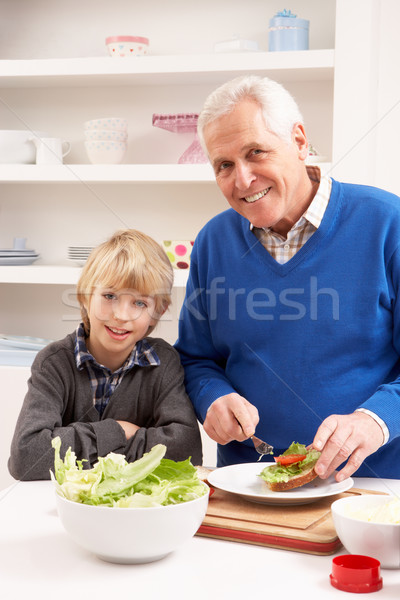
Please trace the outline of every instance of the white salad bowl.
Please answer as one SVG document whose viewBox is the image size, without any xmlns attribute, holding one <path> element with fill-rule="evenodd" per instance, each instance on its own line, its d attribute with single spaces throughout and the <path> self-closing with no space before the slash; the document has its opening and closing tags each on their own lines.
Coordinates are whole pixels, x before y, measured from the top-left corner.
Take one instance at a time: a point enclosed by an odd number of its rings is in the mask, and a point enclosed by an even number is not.
<svg viewBox="0 0 400 600">
<path fill-rule="evenodd" d="M 383 568 L 400 568 L 400 523 L 382 522 L 383 518 L 381 510 L 383 506 L 394 500 L 394 496 L 382 495 L 360 495 L 337 500 L 331 504 L 332 515 L 337 534 L 344 547 L 352 554 L 369 556 L 379 560 Z M 367 520 L 366 514 L 370 515 L 373 521 Z M 378 508 L 381 516 L 377 514 Z"/>
<path fill-rule="evenodd" d="M 68 500 L 56 493 L 56 503 L 59 516 L 66 531 L 78 545 L 105 561 L 125 564 L 153 562 L 164 557 L 192 538 L 200 526 L 205 516 L 209 499 L 208 486 L 203 483 L 207 493 L 200 497 L 190 501 L 162 506 L 127 508 L 88 505 Z"/>
</svg>

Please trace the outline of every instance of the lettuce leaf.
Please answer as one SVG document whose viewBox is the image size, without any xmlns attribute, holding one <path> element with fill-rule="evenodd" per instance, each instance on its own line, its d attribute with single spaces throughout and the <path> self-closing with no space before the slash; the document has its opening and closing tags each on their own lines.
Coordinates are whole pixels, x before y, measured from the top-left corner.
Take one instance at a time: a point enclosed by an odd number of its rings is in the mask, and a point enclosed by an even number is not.
<svg viewBox="0 0 400 600">
<path fill-rule="evenodd" d="M 198 477 L 197 472 L 189 459 L 178 462 L 163 458 L 167 447 L 159 443 L 141 458 L 131 463 L 127 462 L 122 454 L 109 453 L 106 457 L 100 457 L 92 469 L 83 470 L 82 461 L 77 461 L 75 453 L 68 449 L 63 462 L 60 456 L 61 441 L 59 437 L 52 439 L 52 445 L 55 450 L 54 475 L 51 471 L 51 477 L 59 494 L 70 500 L 86 504 L 123 507 L 141 507 L 158 506 L 183 502 L 197 498 L 208 492 Z"/>
<path fill-rule="evenodd" d="M 290 478 L 310 469 L 316 464 L 321 453 L 313 449 L 307 450 L 305 445 L 293 442 L 285 452 L 283 452 L 283 455 L 297 454 L 306 455 L 306 457 L 303 461 L 289 465 L 274 464 L 271 466 L 266 466 L 259 476 L 267 482 L 287 482 Z"/>
</svg>

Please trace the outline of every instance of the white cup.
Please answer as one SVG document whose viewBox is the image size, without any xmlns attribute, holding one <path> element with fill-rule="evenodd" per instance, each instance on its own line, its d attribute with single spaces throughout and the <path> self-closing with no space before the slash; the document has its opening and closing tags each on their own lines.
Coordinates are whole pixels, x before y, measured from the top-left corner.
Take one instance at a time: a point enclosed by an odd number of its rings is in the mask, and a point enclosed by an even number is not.
<svg viewBox="0 0 400 600">
<path fill-rule="evenodd" d="M 14 237 L 13 244 L 13 248 L 17 250 L 24 250 L 26 246 L 26 238 L 22 237 Z"/>
<path fill-rule="evenodd" d="M 71 148 L 70 143 L 59 138 L 41 137 L 43 138 L 31 138 L 31 141 L 36 145 L 36 164 L 62 164 L 64 157 L 69 153 Z M 62 148 L 65 147 L 65 150 Z"/>
</svg>

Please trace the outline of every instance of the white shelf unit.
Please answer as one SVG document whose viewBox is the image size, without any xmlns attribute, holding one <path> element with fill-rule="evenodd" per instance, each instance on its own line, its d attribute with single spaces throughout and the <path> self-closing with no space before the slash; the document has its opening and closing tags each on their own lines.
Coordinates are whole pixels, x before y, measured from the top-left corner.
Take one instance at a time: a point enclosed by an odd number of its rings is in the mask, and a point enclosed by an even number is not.
<svg viewBox="0 0 400 600">
<path fill-rule="evenodd" d="M 132 86 L 155 85 L 190 85 L 192 81 L 212 83 L 247 72 L 266 74 L 282 81 L 334 81 L 334 50 L 312 50 L 296 52 L 272 53 L 268 52 L 227 54 L 159 56 L 150 56 L 137 60 L 118 60 L 106 57 L 96 58 L 12 60 L 0 61 L 0 88 L 60 88 L 114 85 Z M 153 184 L 206 183 L 215 185 L 214 175 L 210 164 L 136 164 L 96 165 L 84 164 L 38 165 L 0 164 L 0 182 L 12 184 L 33 183 L 110 183 Z M 75 284 L 78 271 L 72 267 L 40 265 L 29 267 L 0 267 L 0 283 L 57 284 Z M 178 274 L 175 285 L 179 287 L 185 284 L 185 278 Z"/>
<path fill-rule="evenodd" d="M 32 266 L 0 266 L 0 279 L 4 317 L 0 319 L 0 331 L 11 334 L 55 338 L 61 337 L 71 330 L 71 319 L 56 323 L 58 313 L 78 312 L 70 300 L 81 268 L 68 265 L 66 249 L 70 245 L 96 245 L 122 225 L 143 230 L 160 242 L 164 239 L 194 239 L 198 231 L 210 218 L 228 207 L 217 186 L 211 166 L 207 164 L 187 165 L 177 164 L 177 159 L 190 142 L 188 133 L 180 136 L 151 127 L 152 112 L 195 112 L 200 110 L 206 95 L 218 85 L 241 74 L 251 73 L 271 77 L 289 88 L 305 110 L 305 118 L 313 126 L 311 141 L 329 161 L 332 154 L 332 129 L 333 84 L 335 75 L 335 50 L 323 47 L 324 40 L 320 32 L 314 49 L 297 52 L 270 52 L 262 51 L 228 54 L 211 53 L 203 48 L 186 47 L 188 52 L 152 55 L 133 60 L 98 56 L 59 58 L 32 56 L 24 50 L 36 42 L 34 30 L 30 30 L 29 41 L 21 44 L 20 54 L 15 58 L 5 52 L 0 63 L 0 87 L 5 117 L 0 114 L 0 128 L 41 130 L 70 141 L 72 150 L 60 166 L 0 164 L 0 183 L 2 191 L 2 222 L 0 226 L 1 247 L 9 247 L 14 235 L 28 237 L 27 245 L 40 253 L 40 259 Z M 90 165 L 84 149 L 83 122 L 92 118 L 108 116 L 124 116 L 129 122 L 128 152 L 123 165 Z M 173 317 L 167 333 L 160 329 L 159 334 L 172 342 L 176 340 L 177 322 L 188 272 L 176 270 L 173 297 Z M 309 0 L 310 11 L 315 11 L 329 29 L 329 39 L 333 40 L 334 27 L 313 0 Z M 162 46 L 167 47 L 165 29 L 157 24 L 157 34 L 163 38 Z M 248 17 L 249 25 L 256 31 L 254 18 Z M 50 5 L 48 0 L 40 0 L 41 8 Z M 36 12 L 31 18 L 40 27 Z M 243 22 L 243 14 L 237 14 L 235 19 Z M 46 53 L 39 43 L 36 50 Z M 330 15 L 335 14 L 330 1 Z M 321 167 L 330 170 L 328 162 Z M 69 42 L 60 37 L 60 44 Z M 168 10 L 178 8 L 178 2 Z"/>
</svg>

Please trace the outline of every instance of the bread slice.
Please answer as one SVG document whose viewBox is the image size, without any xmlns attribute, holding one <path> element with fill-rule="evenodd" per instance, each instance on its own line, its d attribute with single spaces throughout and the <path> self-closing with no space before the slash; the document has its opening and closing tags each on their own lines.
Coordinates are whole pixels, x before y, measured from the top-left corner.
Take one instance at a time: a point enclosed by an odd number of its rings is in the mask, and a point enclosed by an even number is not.
<svg viewBox="0 0 400 600">
<path fill-rule="evenodd" d="M 314 467 L 309 468 L 311 469 L 306 470 L 299 474 L 289 478 L 289 480 L 285 482 L 268 482 L 264 480 L 266 484 L 271 491 L 278 492 L 282 492 L 286 491 L 303 486 L 318 477 L 317 473 L 315 472 Z M 272 465 L 271 469 L 275 469 Z"/>
<path fill-rule="evenodd" d="M 209 474 L 212 472 L 212 469 L 207 468 L 202 466 L 195 466 L 197 473 L 199 479 L 204 482 L 208 484 L 209 484 L 208 479 Z"/>
</svg>

